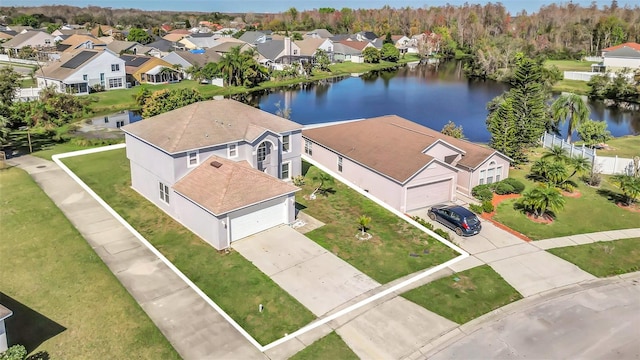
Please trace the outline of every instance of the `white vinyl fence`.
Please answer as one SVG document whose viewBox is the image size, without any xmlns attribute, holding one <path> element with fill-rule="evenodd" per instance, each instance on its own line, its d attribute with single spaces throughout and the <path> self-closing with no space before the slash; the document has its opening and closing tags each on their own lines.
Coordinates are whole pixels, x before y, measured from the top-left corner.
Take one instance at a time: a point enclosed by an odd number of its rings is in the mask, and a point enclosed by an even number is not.
<svg viewBox="0 0 640 360">
<path fill-rule="evenodd" d="M 587 158 L 593 165 L 595 170 L 600 173 L 609 175 L 620 174 L 633 175 L 634 169 L 635 169 L 634 160 L 630 158 L 610 157 L 597 156 L 595 149 L 588 148 L 584 146 L 577 146 L 568 143 L 563 139 L 551 134 L 546 133 L 541 137 L 542 146 L 545 148 L 550 148 L 556 146 L 562 146 L 571 157 L 579 156 Z"/>
</svg>

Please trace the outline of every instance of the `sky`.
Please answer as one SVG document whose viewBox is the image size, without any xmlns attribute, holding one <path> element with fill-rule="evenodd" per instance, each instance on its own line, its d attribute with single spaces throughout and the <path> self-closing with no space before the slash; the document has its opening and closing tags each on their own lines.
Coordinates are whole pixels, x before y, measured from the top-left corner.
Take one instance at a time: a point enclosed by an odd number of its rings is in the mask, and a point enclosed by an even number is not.
<svg viewBox="0 0 640 360">
<path fill-rule="evenodd" d="M 225 0 L 198 0 L 176 1 L 140 0 L 135 1 L 129 0 L 51 0 L 47 1 L 39 0 L 0 0 L 0 6 L 29 6 L 52 5 L 69 5 L 83 7 L 91 5 L 104 7 L 121 8 L 135 8 L 145 10 L 189 11 L 214 12 L 249 12 L 260 13 L 264 12 L 273 13 L 283 12 L 294 6 L 298 11 L 324 7 L 332 7 L 338 9 L 345 7 L 356 9 L 361 8 L 380 8 L 386 5 L 396 8 L 409 6 L 415 8 L 446 5 L 447 3 L 456 6 L 462 5 L 466 2 L 472 4 L 476 3 L 485 4 L 490 1 L 456 0 L 237 0 L 233 1 Z M 567 3 L 571 1 L 534 0 L 501 0 L 492 3 L 501 2 L 511 14 L 515 15 L 524 9 L 529 13 L 536 12 L 542 6 L 554 3 Z M 586 7 L 595 2 L 599 8 L 611 4 L 611 0 L 600 1 L 580 0 L 572 0 L 573 3 Z M 623 7 L 627 5 L 631 7 L 640 6 L 640 0 L 618 0 L 618 6 Z"/>
</svg>

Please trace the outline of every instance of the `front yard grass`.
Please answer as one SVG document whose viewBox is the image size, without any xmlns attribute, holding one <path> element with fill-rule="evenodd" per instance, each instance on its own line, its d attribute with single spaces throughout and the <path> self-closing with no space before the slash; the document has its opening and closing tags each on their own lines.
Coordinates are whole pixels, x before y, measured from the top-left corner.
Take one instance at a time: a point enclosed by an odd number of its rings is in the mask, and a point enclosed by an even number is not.
<svg viewBox="0 0 640 360">
<path fill-rule="evenodd" d="M 298 203 L 305 207 L 302 211 L 327 224 L 305 235 L 380 283 L 385 283 L 401 277 L 445 262 L 455 257 L 457 253 L 440 242 L 424 233 L 397 216 L 343 184 L 337 181 L 329 185 L 333 192 L 325 196 L 319 195 L 316 200 L 307 200 L 319 183 L 313 177 L 318 177 L 322 172 L 314 166 L 310 166 L 305 176 L 305 184 L 296 196 Z M 372 218 L 369 232 L 373 237 L 369 240 L 358 240 L 355 235 L 360 232 L 358 219 L 362 214 Z"/>
<path fill-rule="evenodd" d="M 556 218 L 551 224 L 543 224 L 534 222 L 527 218 L 525 214 L 518 210 L 514 209 L 515 199 L 504 201 L 497 206 L 497 212 L 493 219 L 535 240 L 579 234 L 629 228 L 635 228 L 640 226 L 640 213 L 620 208 L 608 197 L 611 193 L 620 193 L 620 190 L 608 182 L 607 177 L 603 177 L 603 181 L 600 188 L 592 188 L 583 183 L 575 175 L 574 179 L 579 185 L 577 189 L 581 194 L 579 198 L 565 197 L 566 202 L 563 210 L 558 213 Z M 525 178 L 529 171 L 530 163 L 521 169 L 510 169 L 509 176 L 521 180 L 529 189 L 536 184 Z"/>
<path fill-rule="evenodd" d="M 482 265 L 432 282 L 404 293 L 403 297 L 425 308 L 459 324 L 463 324 L 484 314 L 522 298 L 522 296 L 488 265 Z"/>
<path fill-rule="evenodd" d="M 611 148 L 609 150 L 603 149 L 596 150 L 597 156 L 612 157 L 616 156 L 626 158 L 632 158 L 635 156 L 640 156 L 640 135 L 629 135 L 625 136 L 616 138 L 607 141 L 607 145 Z"/>
<path fill-rule="evenodd" d="M 58 208 L 42 191 L 28 174 L 16 168 L 0 169 L 0 219 L 2 219 L 0 249 L 2 256 L 0 263 L 0 303 L 11 308 L 15 314 L 7 320 L 9 345 L 20 343 L 31 352 L 46 351 L 52 359 L 125 359 L 134 357 L 141 359 L 179 359 L 180 357 L 158 329 Z"/>
<path fill-rule="evenodd" d="M 360 358 L 351 350 L 337 333 L 331 331 L 331 333 L 313 343 L 294 355 L 288 360 L 308 360 L 325 359 L 356 360 Z"/>
<path fill-rule="evenodd" d="M 630 238 L 606 242 L 599 242 L 588 244 L 550 249 L 547 251 L 574 264 L 597 277 L 605 277 L 632 272 L 640 270 L 640 238 Z"/>
<path fill-rule="evenodd" d="M 241 255 L 234 252 L 225 255 L 217 252 L 214 248 L 186 229 L 150 202 L 131 189 L 129 162 L 125 155 L 125 149 L 110 151 L 64 159 L 65 164 L 73 171 L 104 200 L 163 254 L 261 344 L 266 344 L 298 329 L 315 319 L 314 315 Z M 259 303 L 264 305 L 264 312 L 258 312 Z"/>
</svg>

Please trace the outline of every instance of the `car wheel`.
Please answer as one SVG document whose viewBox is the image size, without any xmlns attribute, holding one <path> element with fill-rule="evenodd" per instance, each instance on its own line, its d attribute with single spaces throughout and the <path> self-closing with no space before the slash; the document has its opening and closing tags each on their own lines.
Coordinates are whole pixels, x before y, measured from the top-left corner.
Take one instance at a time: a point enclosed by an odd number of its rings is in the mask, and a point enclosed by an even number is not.
<svg viewBox="0 0 640 360">
<path fill-rule="evenodd" d="M 460 229 L 459 227 L 455 229 L 455 233 L 459 236 L 462 236 L 463 233 L 461 227 Z"/>
<path fill-rule="evenodd" d="M 435 220 L 436 218 L 436 217 L 435 213 L 431 212 L 430 213 L 429 211 L 428 216 L 431 220 Z"/>
</svg>

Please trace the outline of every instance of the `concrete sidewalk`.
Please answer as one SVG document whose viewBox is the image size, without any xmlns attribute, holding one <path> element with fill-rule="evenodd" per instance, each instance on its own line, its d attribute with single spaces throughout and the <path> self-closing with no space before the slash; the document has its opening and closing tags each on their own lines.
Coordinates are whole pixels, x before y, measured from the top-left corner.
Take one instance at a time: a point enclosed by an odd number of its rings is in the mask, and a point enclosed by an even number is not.
<svg viewBox="0 0 640 360">
<path fill-rule="evenodd" d="M 229 359 L 265 359 L 266 357 L 244 337 L 161 260 L 132 234 L 118 221 L 59 167 L 53 162 L 27 155 L 8 160 L 8 164 L 16 166 L 28 172 L 43 190 L 57 205 L 148 315 L 182 357 L 186 359 L 202 359 L 206 358 Z"/>
</svg>

